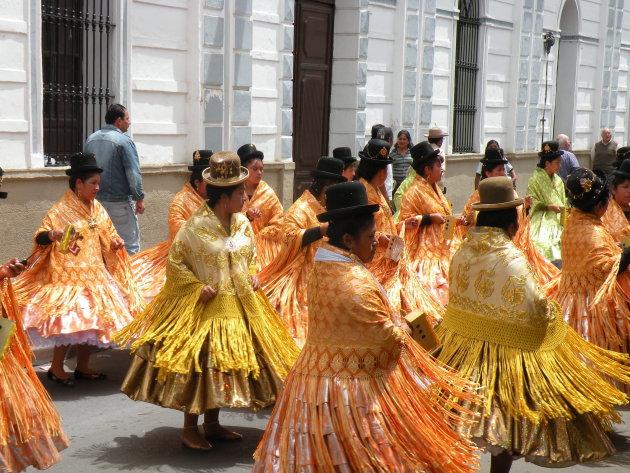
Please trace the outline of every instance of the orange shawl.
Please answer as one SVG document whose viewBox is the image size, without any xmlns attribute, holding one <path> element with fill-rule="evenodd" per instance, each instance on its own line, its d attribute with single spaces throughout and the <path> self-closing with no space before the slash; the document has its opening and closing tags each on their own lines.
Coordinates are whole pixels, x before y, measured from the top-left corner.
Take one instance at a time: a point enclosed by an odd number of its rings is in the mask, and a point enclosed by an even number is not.
<svg viewBox="0 0 630 473">
<path fill-rule="evenodd" d="M 260 181 L 254 192 L 252 198 L 246 201 L 242 212 L 245 212 L 251 208 L 258 208 L 262 214 L 261 218 L 254 219 L 251 223 L 255 236 L 258 263 L 262 269 L 269 264 L 277 255 L 283 247 L 282 238 L 280 234 L 280 224 L 283 213 L 283 207 L 273 189 L 265 181 Z"/>
<path fill-rule="evenodd" d="M 442 304 L 425 289 L 418 275 L 412 268 L 407 252 L 403 250 L 398 263 L 386 257 L 386 249 L 378 244 L 374 258 L 367 266 L 387 292 L 390 302 L 395 309 L 396 314 L 407 313 L 418 310 L 426 313 L 434 324 L 441 320 L 445 310 Z M 369 204 L 378 204 L 381 208 L 374 214 L 377 233 L 377 239 L 380 234 L 399 235 L 396 226 L 389 204 L 381 192 L 361 177 L 360 181 L 366 188 Z"/>
<path fill-rule="evenodd" d="M 602 218 L 602 221 L 604 225 L 610 232 L 616 242 L 621 242 L 629 236 L 630 236 L 630 225 L 620 205 L 614 198 L 609 199 L 609 204 L 606 212 Z"/>
<path fill-rule="evenodd" d="M 559 276 L 546 287 L 548 297 L 556 299 L 564 311 L 565 318 L 578 333 L 589 341 L 603 348 L 627 354 L 630 347 L 630 273 L 626 271 L 620 275 L 617 275 L 621 256 L 621 250 L 599 218 L 574 208 L 570 213 L 562 238 L 561 244 L 563 268 Z"/>
<path fill-rule="evenodd" d="M 448 301 L 448 273 L 451 258 L 461 242 L 456 233 L 453 240 L 449 241 L 444 240 L 443 233 L 444 224 L 436 224 L 431 224 L 411 230 L 406 230 L 404 236 L 407 250 L 414 269 L 428 286 L 432 294 L 436 296 L 445 305 Z M 412 217 L 419 217 L 424 214 L 438 213 L 442 215 L 452 215 L 451 207 L 442 192 L 436 184 L 431 185 L 424 177 L 417 175 L 413 183 L 403 196 L 399 218 L 399 226 L 403 226 L 406 219 Z"/>
<path fill-rule="evenodd" d="M 301 197 L 297 199 L 287 212 L 282 220 L 281 229 L 286 245 L 273 261 L 260 272 L 258 277 L 263 289 L 269 300 L 280 314 L 298 345 L 302 346 L 306 337 L 308 310 L 306 285 L 316 249 L 322 244 L 323 238 L 303 248 L 301 246 L 302 238 L 306 230 L 321 225 L 315 216 L 326 211 L 309 190 L 305 190 Z"/>
<path fill-rule="evenodd" d="M 179 230 L 201 205 L 205 200 L 197 193 L 190 183 L 186 183 L 175 196 L 169 207 L 168 215 L 169 235 L 168 239 L 131 257 L 131 265 L 138 287 L 145 298 L 149 300 L 155 297 L 162 287 L 166 279 L 166 265 L 171 244 Z"/>
</svg>

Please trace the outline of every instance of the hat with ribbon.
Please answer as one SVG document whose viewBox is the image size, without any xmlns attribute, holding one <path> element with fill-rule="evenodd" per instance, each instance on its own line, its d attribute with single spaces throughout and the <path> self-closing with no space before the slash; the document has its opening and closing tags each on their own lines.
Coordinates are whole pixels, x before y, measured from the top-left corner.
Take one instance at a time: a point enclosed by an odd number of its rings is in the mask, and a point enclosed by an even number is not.
<svg viewBox="0 0 630 473">
<path fill-rule="evenodd" d="M 509 177 L 501 176 L 496 176 L 487 178 L 481 181 L 478 188 L 480 201 L 472 204 L 473 209 L 479 211 L 495 211 L 515 207 L 523 204 L 523 199 L 516 196 L 512 181 Z"/>
<path fill-rule="evenodd" d="M 345 166 L 346 166 L 357 161 L 357 158 L 353 156 L 350 147 L 339 147 L 334 149 L 332 153 L 333 157 L 342 161 L 343 161 Z"/>
<path fill-rule="evenodd" d="M 486 148 L 484 156 L 480 161 L 483 165 L 493 165 L 506 164 L 509 162 L 505 158 L 502 149 L 498 148 Z"/>
<path fill-rule="evenodd" d="M 589 207 L 597 202 L 602 194 L 607 188 L 607 182 L 605 177 L 600 177 L 588 168 L 577 168 L 567 177 L 566 184 L 567 194 L 572 205 L 579 208 Z"/>
<path fill-rule="evenodd" d="M 239 156 L 241 161 L 241 165 L 246 166 L 251 160 L 258 159 L 262 161 L 264 158 L 264 153 L 256 148 L 255 144 L 245 144 L 240 147 L 237 151 L 238 156 Z"/>
<path fill-rule="evenodd" d="M 70 168 L 65 171 L 66 175 L 71 176 L 89 173 L 102 173 L 103 169 L 97 165 L 95 154 L 79 152 L 72 155 L 70 159 Z"/>
<path fill-rule="evenodd" d="M 193 154 L 193 166 L 188 166 L 188 170 L 193 171 L 202 171 L 209 166 L 210 158 L 213 154 L 212 150 L 196 150 Z"/>
<path fill-rule="evenodd" d="M 242 166 L 238 155 L 231 151 L 222 151 L 211 155 L 210 160 L 209 167 L 203 170 L 202 175 L 203 179 L 208 185 L 222 187 L 237 185 L 243 183 L 248 177 L 249 173 L 248 169 Z"/>
<path fill-rule="evenodd" d="M 334 185 L 329 187 L 326 191 L 326 212 L 316 216 L 320 222 L 325 222 L 337 219 L 374 213 L 380 208 L 379 204 L 368 204 L 367 192 L 365 186 L 359 182 L 354 181 Z"/>
<path fill-rule="evenodd" d="M 414 166 L 422 165 L 422 163 L 427 161 L 432 158 L 437 157 L 440 153 L 440 148 L 434 148 L 431 143 L 427 141 L 423 141 L 415 145 L 410 149 L 410 153 L 413 161 Z"/>
<path fill-rule="evenodd" d="M 564 151 L 559 149 L 559 143 L 556 141 L 544 141 L 541 150 L 537 155 L 542 159 L 547 160 L 551 160 L 556 158 L 564 153 Z"/>
<path fill-rule="evenodd" d="M 321 157 L 318 161 L 315 169 L 310 173 L 313 177 L 333 180 L 339 182 L 344 182 L 348 180 L 342 175 L 344 169 L 344 162 L 338 159 L 330 157 Z"/>
<path fill-rule="evenodd" d="M 368 141 L 363 150 L 359 154 L 360 159 L 385 165 L 390 164 L 394 161 L 392 159 L 389 155 L 390 146 L 388 142 L 377 138 Z"/>
<path fill-rule="evenodd" d="M 428 133 L 424 135 L 426 137 L 432 139 L 437 138 L 441 138 L 445 136 L 448 136 L 449 134 L 443 131 L 440 127 L 434 126 L 429 129 Z"/>
</svg>

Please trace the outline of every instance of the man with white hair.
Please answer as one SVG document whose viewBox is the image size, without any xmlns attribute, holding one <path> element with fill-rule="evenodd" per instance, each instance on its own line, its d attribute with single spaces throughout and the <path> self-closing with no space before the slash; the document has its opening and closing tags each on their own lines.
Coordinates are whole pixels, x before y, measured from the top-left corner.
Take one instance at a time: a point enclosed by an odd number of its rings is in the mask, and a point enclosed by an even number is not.
<svg viewBox="0 0 630 473">
<path fill-rule="evenodd" d="M 569 137 L 564 134 L 557 134 L 556 139 L 559 145 L 559 148 L 565 152 L 561 155 L 561 165 L 558 174 L 565 183 L 568 176 L 576 169 L 580 167 L 580 165 L 575 155 L 571 150 L 572 143 Z"/>
<path fill-rule="evenodd" d="M 612 140 L 612 132 L 608 127 L 601 130 L 601 140 L 594 145 L 591 151 L 592 169 L 601 173 L 608 175 L 615 170 L 614 165 L 616 158 L 616 152 L 618 145 L 617 141 Z"/>
</svg>

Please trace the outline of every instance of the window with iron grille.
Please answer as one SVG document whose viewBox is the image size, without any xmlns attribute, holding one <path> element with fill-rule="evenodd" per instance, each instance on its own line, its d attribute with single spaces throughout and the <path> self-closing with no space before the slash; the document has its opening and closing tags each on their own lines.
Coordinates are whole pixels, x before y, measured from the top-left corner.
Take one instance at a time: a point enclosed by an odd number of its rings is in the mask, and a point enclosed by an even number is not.
<svg viewBox="0 0 630 473">
<path fill-rule="evenodd" d="M 457 25 L 455 73 L 454 100 L 453 145 L 453 153 L 467 153 L 474 152 L 474 144 L 475 122 L 477 109 L 476 104 L 476 81 L 478 69 L 479 21 L 479 8 L 477 0 L 458 0 L 460 13 Z"/>
<path fill-rule="evenodd" d="M 111 69 L 110 40 L 114 25 L 112 21 L 113 0 L 42 0 L 42 42 L 44 150 L 46 166 L 58 166 L 67 165 L 71 154 L 82 150 L 85 137 L 101 127 L 107 106 L 113 99 L 110 76 Z"/>
</svg>

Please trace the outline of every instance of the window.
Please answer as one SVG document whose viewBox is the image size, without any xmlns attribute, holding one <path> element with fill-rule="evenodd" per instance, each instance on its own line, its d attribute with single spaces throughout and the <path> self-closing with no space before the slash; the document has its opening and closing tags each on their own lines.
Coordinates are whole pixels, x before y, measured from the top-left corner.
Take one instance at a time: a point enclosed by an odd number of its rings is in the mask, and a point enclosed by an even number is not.
<svg viewBox="0 0 630 473">
<path fill-rule="evenodd" d="M 42 39 L 44 151 L 46 165 L 67 165 L 71 154 L 81 150 L 86 136 L 100 127 L 107 107 L 114 97 L 110 88 L 110 37 L 114 24 L 110 21 L 113 10 L 112 0 L 42 0 Z"/>
<path fill-rule="evenodd" d="M 479 10 L 477 0 L 458 0 L 460 15 L 457 24 L 454 99 L 453 146 L 453 153 L 469 153 L 474 152 L 475 117 L 477 112 L 476 101 L 476 80 L 478 69 L 479 20 Z"/>
</svg>

